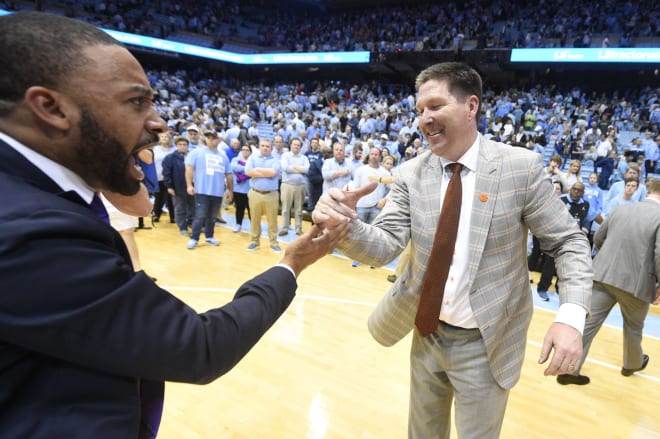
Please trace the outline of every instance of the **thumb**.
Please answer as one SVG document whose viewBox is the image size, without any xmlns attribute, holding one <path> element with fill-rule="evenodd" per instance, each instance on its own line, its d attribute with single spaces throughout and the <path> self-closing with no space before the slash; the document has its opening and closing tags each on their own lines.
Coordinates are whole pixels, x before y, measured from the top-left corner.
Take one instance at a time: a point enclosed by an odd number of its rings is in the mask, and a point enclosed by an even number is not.
<svg viewBox="0 0 660 439">
<path fill-rule="evenodd" d="M 357 201 L 364 196 L 368 195 L 375 190 L 378 185 L 378 182 L 371 182 L 355 190 L 343 190 L 342 192 L 344 197 L 342 202 L 348 207 L 354 210 L 356 206 Z"/>
</svg>

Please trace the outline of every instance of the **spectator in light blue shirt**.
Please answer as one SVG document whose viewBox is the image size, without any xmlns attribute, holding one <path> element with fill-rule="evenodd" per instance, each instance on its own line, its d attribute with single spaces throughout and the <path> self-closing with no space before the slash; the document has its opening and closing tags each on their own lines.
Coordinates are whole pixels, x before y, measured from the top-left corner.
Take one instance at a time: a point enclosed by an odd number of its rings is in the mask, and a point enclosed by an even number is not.
<svg viewBox="0 0 660 439">
<path fill-rule="evenodd" d="M 187 245 L 187 249 L 193 249 L 197 246 L 202 227 L 203 225 L 206 239 L 206 243 L 216 246 L 220 243 L 214 236 L 214 230 L 215 222 L 219 212 L 225 190 L 227 188 L 227 197 L 230 201 L 233 196 L 233 178 L 230 167 L 230 163 L 225 153 L 217 149 L 220 141 L 218 133 L 212 130 L 206 133 L 207 148 L 197 148 L 185 157 L 187 193 L 195 198 L 195 210 L 191 238 Z"/>
<path fill-rule="evenodd" d="M 345 158 L 345 152 L 344 147 L 341 143 L 337 142 L 333 146 L 333 158 L 324 161 L 322 171 L 324 182 L 323 192 L 326 193 L 330 188 L 335 187 L 343 190 L 351 180 L 351 174 L 352 166 Z"/>
<path fill-rule="evenodd" d="M 290 140 L 290 151 L 283 154 L 281 160 L 282 183 L 280 188 L 281 194 L 282 216 L 282 228 L 279 233 L 279 236 L 284 236 L 288 234 L 291 220 L 291 208 L 293 205 L 296 233 L 298 235 L 302 235 L 302 213 L 307 184 L 307 179 L 306 175 L 309 169 L 310 165 L 308 157 L 301 153 L 302 143 L 301 138 L 295 137 Z"/>
<path fill-rule="evenodd" d="M 624 177 L 624 181 L 619 181 L 615 183 L 610 187 L 604 210 L 607 214 L 613 208 L 612 204 L 615 199 L 620 197 L 625 191 L 626 181 L 631 178 L 636 179 L 639 183 L 640 173 L 640 167 L 635 163 L 630 163 Z M 638 184 L 636 191 L 632 194 L 631 199 L 635 202 L 642 201 L 646 196 L 646 186 L 642 184 Z"/>
<path fill-rule="evenodd" d="M 259 143 L 259 152 L 250 156 L 246 162 L 245 174 L 251 178 L 250 182 L 251 188 L 248 197 L 251 216 L 251 242 L 247 249 L 252 252 L 260 247 L 261 225 L 261 217 L 265 214 L 268 226 L 268 235 L 271 249 L 277 253 L 282 251 L 277 242 L 277 219 L 279 204 L 278 183 L 280 175 L 280 159 L 273 156 L 272 151 L 272 144 L 270 140 L 262 139 Z"/>
</svg>

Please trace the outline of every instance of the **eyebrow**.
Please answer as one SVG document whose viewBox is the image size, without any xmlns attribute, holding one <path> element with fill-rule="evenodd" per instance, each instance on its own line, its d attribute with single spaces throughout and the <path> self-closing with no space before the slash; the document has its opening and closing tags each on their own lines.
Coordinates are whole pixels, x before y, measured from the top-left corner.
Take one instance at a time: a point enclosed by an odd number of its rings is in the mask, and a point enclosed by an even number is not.
<svg viewBox="0 0 660 439">
<path fill-rule="evenodd" d="M 143 86 L 141 85 L 134 85 L 130 87 L 129 91 L 135 93 L 139 93 L 145 96 L 152 97 L 154 96 L 154 92 L 152 88 Z"/>
</svg>

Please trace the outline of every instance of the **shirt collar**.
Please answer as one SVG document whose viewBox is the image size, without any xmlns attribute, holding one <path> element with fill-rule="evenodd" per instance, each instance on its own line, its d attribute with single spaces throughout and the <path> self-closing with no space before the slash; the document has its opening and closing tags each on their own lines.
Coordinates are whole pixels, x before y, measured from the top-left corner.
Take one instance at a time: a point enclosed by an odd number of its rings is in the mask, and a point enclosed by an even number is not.
<svg viewBox="0 0 660 439">
<path fill-rule="evenodd" d="M 6 143 L 34 165 L 50 178 L 64 191 L 74 191 L 87 203 L 91 203 L 95 191 L 79 176 L 69 169 L 28 147 L 9 136 L 4 133 L 0 132 L 0 139 Z"/>
<path fill-rule="evenodd" d="M 473 172 L 476 172 L 477 168 L 479 151 L 480 137 L 481 136 L 477 135 L 474 142 L 470 147 L 456 162 L 462 164 L 464 169 L 467 169 Z M 442 157 L 440 157 L 441 164 L 444 168 L 448 165 L 455 162 L 446 159 Z"/>
</svg>

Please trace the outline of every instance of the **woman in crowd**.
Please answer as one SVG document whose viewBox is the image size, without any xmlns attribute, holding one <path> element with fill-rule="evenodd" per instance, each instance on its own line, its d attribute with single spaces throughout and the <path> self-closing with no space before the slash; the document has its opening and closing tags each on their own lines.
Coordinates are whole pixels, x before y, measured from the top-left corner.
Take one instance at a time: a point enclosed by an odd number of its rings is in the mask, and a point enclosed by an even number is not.
<svg viewBox="0 0 660 439">
<path fill-rule="evenodd" d="M 250 145 L 242 145 L 238 155 L 232 159 L 230 166 L 233 174 L 234 182 L 234 189 L 235 219 L 236 224 L 232 232 L 237 233 L 241 231 L 245 210 L 247 210 L 249 219 L 251 219 L 248 201 L 248 193 L 250 189 L 249 178 L 245 173 L 245 164 L 252 151 Z"/>
</svg>

